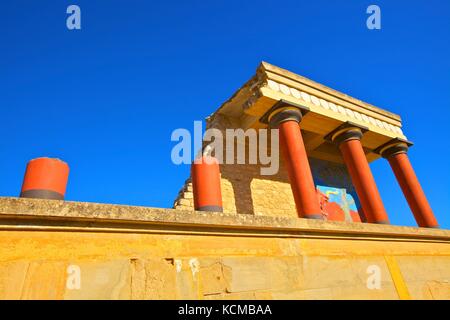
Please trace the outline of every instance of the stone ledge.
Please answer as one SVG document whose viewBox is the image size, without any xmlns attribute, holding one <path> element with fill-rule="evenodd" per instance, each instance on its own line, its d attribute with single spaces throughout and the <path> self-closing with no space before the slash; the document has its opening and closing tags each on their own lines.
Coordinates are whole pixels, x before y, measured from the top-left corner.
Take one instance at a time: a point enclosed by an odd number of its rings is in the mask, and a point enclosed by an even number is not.
<svg viewBox="0 0 450 320">
<path fill-rule="evenodd" d="M 243 233 L 252 236 L 265 236 L 269 235 L 291 237 L 323 237 L 384 238 L 414 241 L 427 241 L 450 242 L 450 230 L 440 229 L 434 229 L 361 223 L 351 223 L 265 216 L 258 216 L 243 214 L 209 213 L 170 209 L 92 203 L 5 197 L 0 197 L 0 229 L 41 228 L 47 227 L 58 228 L 80 228 L 86 231 L 103 229 L 108 232 L 118 232 L 151 231 L 161 233 L 181 232 L 209 234 L 226 233 L 230 234 Z"/>
</svg>

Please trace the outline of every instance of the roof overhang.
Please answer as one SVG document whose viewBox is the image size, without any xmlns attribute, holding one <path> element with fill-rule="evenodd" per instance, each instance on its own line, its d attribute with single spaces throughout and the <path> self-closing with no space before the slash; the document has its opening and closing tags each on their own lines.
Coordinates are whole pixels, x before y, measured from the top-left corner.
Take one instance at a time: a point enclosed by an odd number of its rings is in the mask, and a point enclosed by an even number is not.
<svg viewBox="0 0 450 320">
<path fill-rule="evenodd" d="M 406 139 L 401 129 L 402 124 L 400 116 L 377 107 L 320 84 L 311 80 L 265 62 L 262 62 L 258 68 L 256 74 L 215 112 L 239 120 L 240 125 L 243 129 L 254 128 L 264 128 L 268 125 L 262 121 L 263 116 L 280 100 L 297 105 L 305 106 L 309 111 L 302 120 L 300 128 L 304 131 L 306 148 L 310 156 L 321 158 L 337 162 L 342 162 L 339 154 L 335 148 L 326 141 L 324 137 L 339 126 L 349 121 L 368 128 L 361 140 L 369 162 L 376 159 L 380 156 L 374 152 L 377 148 L 395 138 Z"/>
</svg>

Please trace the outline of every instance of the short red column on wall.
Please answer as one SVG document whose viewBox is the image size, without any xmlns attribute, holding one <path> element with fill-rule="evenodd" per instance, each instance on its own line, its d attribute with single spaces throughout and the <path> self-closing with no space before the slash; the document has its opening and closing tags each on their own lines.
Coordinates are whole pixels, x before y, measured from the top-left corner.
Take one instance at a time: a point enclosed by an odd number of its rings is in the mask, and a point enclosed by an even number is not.
<svg viewBox="0 0 450 320">
<path fill-rule="evenodd" d="M 53 158 L 47 158 L 46 157 L 33 159 L 28 162 L 22 186 L 20 197 L 63 200 L 65 195 L 69 172 L 69 167 L 64 161 Z"/>
<path fill-rule="evenodd" d="M 383 157 L 387 159 L 405 196 L 416 221 L 420 227 L 437 228 L 439 227 L 437 221 L 411 164 L 408 157 L 407 152 L 411 143 L 407 141 L 402 141 L 398 139 L 394 139 L 391 143 L 379 148 L 379 152 Z"/>
<path fill-rule="evenodd" d="M 361 139 L 363 135 L 361 128 L 350 125 L 346 123 L 329 134 L 326 138 L 332 141 L 338 146 L 343 158 L 345 164 L 349 173 L 367 220 L 370 223 L 389 224 L 389 220 L 380 195 L 370 168 L 361 143 Z"/>
<path fill-rule="evenodd" d="M 193 163 L 191 169 L 194 199 L 194 204 L 195 210 L 204 211 L 222 212 L 223 210 L 221 190 L 221 183 L 219 163 L 218 163 L 217 159 L 211 156 L 203 156 L 196 159 Z"/>
<path fill-rule="evenodd" d="M 299 124 L 302 118 L 302 111 L 297 107 L 287 106 L 281 101 L 269 116 L 269 123 L 271 128 L 279 128 L 279 139 L 281 150 L 286 167 L 298 215 L 300 218 L 319 219 L 323 219 L 310 167 Z"/>
</svg>

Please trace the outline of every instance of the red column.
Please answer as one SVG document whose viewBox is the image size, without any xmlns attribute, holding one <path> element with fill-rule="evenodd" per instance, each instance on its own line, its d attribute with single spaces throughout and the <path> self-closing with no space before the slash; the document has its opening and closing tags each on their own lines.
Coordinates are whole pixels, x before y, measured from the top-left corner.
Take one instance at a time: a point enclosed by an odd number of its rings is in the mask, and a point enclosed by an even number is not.
<svg viewBox="0 0 450 320">
<path fill-rule="evenodd" d="M 439 228 L 438 223 L 428 202 L 424 192 L 419 182 L 407 155 L 408 147 L 406 143 L 397 143 L 386 148 L 380 153 L 387 159 L 403 192 L 417 223 L 420 227 Z"/>
<path fill-rule="evenodd" d="M 192 165 L 191 170 L 193 189 L 195 210 L 204 211 L 223 212 L 221 189 L 221 182 L 219 165 L 216 158 L 208 156 L 203 156 L 196 159 Z"/>
<path fill-rule="evenodd" d="M 350 175 L 368 222 L 372 223 L 389 224 L 389 221 L 380 195 L 363 149 L 360 140 L 362 136 L 362 132 L 359 128 L 351 127 L 338 132 L 331 139 L 338 145 L 343 157 L 345 163 Z"/>
<path fill-rule="evenodd" d="M 308 160 L 304 144 L 299 125 L 302 115 L 298 109 L 288 108 L 277 110 L 270 116 L 270 124 L 271 128 L 279 128 L 279 138 L 282 154 L 286 165 L 290 183 L 299 218 L 323 219 L 322 218 L 319 202 L 316 195 L 315 187 Z"/>
<path fill-rule="evenodd" d="M 26 170 L 21 191 L 20 197 L 63 200 L 64 198 L 69 172 L 69 168 L 67 164 L 59 159 L 47 158 L 37 158 L 29 161 Z"/>
</svg>

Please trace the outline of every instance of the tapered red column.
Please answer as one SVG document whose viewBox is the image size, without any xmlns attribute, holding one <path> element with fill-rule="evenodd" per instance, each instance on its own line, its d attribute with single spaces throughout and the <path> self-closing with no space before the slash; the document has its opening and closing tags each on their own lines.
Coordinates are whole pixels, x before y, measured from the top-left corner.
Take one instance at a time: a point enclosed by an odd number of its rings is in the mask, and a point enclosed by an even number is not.
<svg viewBox="0 0 450 320">
<path fill-rule="evenodd" d="M 204 155 L 204 156 L 197 158 L 193 163 L 191 169 L 194 199 L 194 206 L 195 210 L 221 212 L 223 211 L 221 189 L 221 182 L 219 164 L 216 158 Z"/>
<path fill-rule="evenodd" d="M 368 163 L 360 140 L 362 136 L 362 130 L 356 127 L 350 127 L 339 131 L 332 135 L 331 140 L 338 145 L 340 150 L 361 204 L 368 223 L 390 224 L 382 201 L 373 176 Z"/>
<path fill-rule="evenodd" d="M 403 142 L 398 142 L 383 148 L 380 152 L 383 157 L 387 159 L 403 192 L 417 223 L 420 227 L 437 228 L 439 227 L 436 219 L 415 173 L 407 155 L 408 145 Z"/>
<path fill-rule="evenodd" d="M 297 210 L 298 216 L 302 218 L 322 219 L 321 211 L 319 205 L 318 199 L 316 195 L 315 187 L 299 125 L 302 118 L 300 110 L 293 108 L 281 108 L 274 111 L 270 117 L 270 128 L 279 128 L 279 137 L 282 154 L 286 165 L 290 183 Z"/>
</svg>

